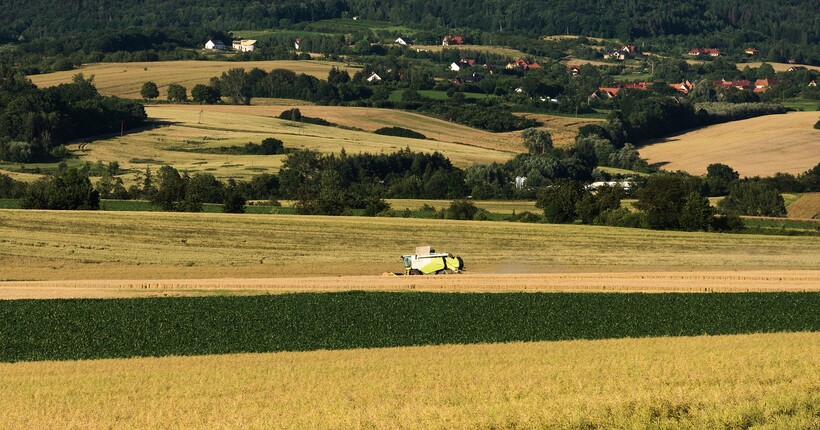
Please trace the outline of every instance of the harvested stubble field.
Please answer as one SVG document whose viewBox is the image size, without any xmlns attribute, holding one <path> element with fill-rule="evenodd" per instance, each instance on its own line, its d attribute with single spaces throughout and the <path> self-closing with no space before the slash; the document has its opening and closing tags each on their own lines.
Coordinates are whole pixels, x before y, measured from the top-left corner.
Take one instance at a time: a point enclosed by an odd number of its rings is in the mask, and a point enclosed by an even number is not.
<svg viewBox="0 0 820 430">
<path fill-rule="evenodd" d="M 810 428 L 816 426 L 820 393 L 820 336 L 816 333 L 767 334 L 417 347 L 332 351 L 0 364 L 0 407 L 4 412 L 0 428 L 370 428 L 751 428 Z"/>
<path fill-rule="evenodd" d="M 287 69 L 314 76 L 321 79 L 326 79 L 330 70 L 334 67 L 343 70 L 348 70 L 351 75 L 358 69 L 345 64 L 333 62 L 306 60 L 297 61 L 289 60 L 253 61 L 244 62 L 225 61 L 173 61 L 88 64 L 79 69 L 29 76 L 33 83 L 42 88 L 71 82 L 74 75 L 81 72 L 87 78 L 93 75 L 95 84 L 102 95 L 136 99 L 141 99 L 140 90 L 146 81 L 154 81 L 160 89 L 160 98 L 165 99 L 167 86 L 174 83 L 185 86 L 189 91 L 197 84 L 208 84 L 209 79 L 233 68 L 243 68 L 247 71 L 258 68 L 268 71 L 275 69 Z"/>
<path fill-rule="evenodd" d="M 101 279 L 143 280 L 150 279 L 268 278 L 317 276 L 374 275 L 402 269 L 399 256 L 412 251 L 416 245 L 428 244 L 463 257 L 470 273 L 609 272 L 744 270 L 816 270 L 820 265 L 820 244 L 815 237 L 696 233 L 566 225 L 389 218 L 164 213 L 0 210 L 0 272 L 6 281 Z"/>
<path fill-rule="evenodd" d="M 818 193 L 805 193 L 796 200 L 787 206 L 788 218 L 811 219 L 820 216 L 820 192 Z"/>
<path fill-rule="evenodd" d="M 714 163 L 728 164 L 743 176 L 770 176 L 778 172 L 797 174 L 812 168 L 820 162 L 820 132 L 812 127 L 818 119 L 817 112 L 792 112 L 784 115 L 770 115 L 711 126 L 652 142 L 639 148 L 641 156 L 653 164 L 660 164 L 663 169 L 671 171 L 682 170 L 695 175 L 705 174 L 708 165 Z"/>
<path fill-rule="evenodd" d="M 152 119 L 167 124 L 129 134 L 87 142 L 76 142 L 68 147 L 84 161 L 118 161 L 122 168 L 143 171 L 149 166 L 155 169 L 164 164 L 190 172 L 209 172 L 220 178 L 247 179 L 260 173 L 277 171 L 286 155 L 237 155 L 191 152 L 205 149 L 232 146 L 242 146 L 250 142 L 259 144 L 265 138 L 274 137 L 283 141 L 286 148 L 339 153 L 343 148 L 349 153 L 390 153 L 409 147 L 415 151 L 428 152 L 440 151 L 456 165 L 463 167 L 475 163 L 504 162 L 514 154 L 509 152 L 456 143 L 378 135 L 367 132 L 293 122 L 270 117 L 265 114 L 284 111 L 283 107 L 252 107 L 248 110 L 238 106 L 221 107 L 215 106 L 150 106 L 146 109 Z M 368 109 L 376 119 L 383 110 Z"/>
<path fill-rule="evenodd" d="M 158 106 L 150 111 L 151 116 L 165 117 L 174 115 L 164 113 L 163 108 L 179 111 L 194 111 L 198 114 L 202 110 L 207 114 L 211 112 L 270 118 L 279 116 L 283 111 L 297 107 L 304 116 L 321 118 L 344 127 L 372 132 L 380 128 L 397 126 L 410 129 L 423 134 L 428 138 L 436 141 L 462 144 L 487 149 L 510 152 L 525 152 L 519 132 L 494 133 L 411 112 L 392 109 L 368 108 L 337 106 L 303 106 L 295 105 L 260 106 L 214 105 L 210 106 L 188 105 Z M 543 115 L 539 120 L 547 121 L 549 130 L 558 134 L 577 133 L 577 129 L 584 124 L 584 119 L 567 118 Z M 425 140 L 405 140 L 412 148 L 417 144 L 422 144 Z M 376 135 L 369 139 L 382 139 L 390 136 Z M 332 128 L 329 130 L 344 131 Z"/>
</svg>

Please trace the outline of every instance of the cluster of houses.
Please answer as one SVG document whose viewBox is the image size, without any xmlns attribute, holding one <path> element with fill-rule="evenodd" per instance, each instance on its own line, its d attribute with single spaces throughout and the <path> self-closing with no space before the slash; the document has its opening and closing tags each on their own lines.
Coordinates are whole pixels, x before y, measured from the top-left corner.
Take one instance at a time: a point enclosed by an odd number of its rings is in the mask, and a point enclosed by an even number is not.
<svg viewBox="0 0 820 430">
<path fill-rule="evenodd" d="M 514 62 L 511 62 L 506 65 L 506 69 L 510 70 L 514 70 L 516 69 L 520 70 L 541 69 L 541 66 L 535 61 L 531 63 L 524 59 L 520 59 Z"/>
<path fill-rule="evenodd" d="M 706 56 L 717 57 L 721 56 L 721 50 L 714 48 L 692 48 L 688 53 L 688 55 L 695 56 L 699 56 L 703 55 Z"/>
<path fill-rule="evenodd" d="M 623 45 L 617 49 L 604 52 L 603 59 L 612 59 L 622 61 L 633 57 L 637 54 L 639 50 L 636 46 L 632 45 Z"/>
<path fill-rule="evenodd" d="M 714 81 L 710 82 L 716 87 L 728 89 L 729 88 L 736 88 L 743 91 L 752 91 L 756 93 L 765 93 L 772 85 L 776 84 L 776 80 L 772 79 L 758 79 L 753 82 L 749 80 L 736 80 L 730 81 L 724 80 Z M 621 91 L 630 89 L 637 90 L 647 90 L 655 83 L 651 82 L 639 82 L 633 83 L 619 84 L 613 87 L 599 87 L 596 92 L 589 96 L 589 100 L 600 99 L 611 99 L 618 95 Z M 672 88 L 685 95 L 691 92 L 694 86 L 689 80 L 685 80 L 680 83 L 667 84 Z"/>
<path fill-rule="evenodd" d="M 232 41 L 231 49 L 236 51 L 243 52 L 251 52 L 255 50 L 257 45 L 257 41 L 248 39 L 238 39 Z M 224 51 L 229 49 L 221 40 L 217 40 L 211 39 L 206 42 L 204 46 L 205 50 L 213 50 Z"/>
</svg>

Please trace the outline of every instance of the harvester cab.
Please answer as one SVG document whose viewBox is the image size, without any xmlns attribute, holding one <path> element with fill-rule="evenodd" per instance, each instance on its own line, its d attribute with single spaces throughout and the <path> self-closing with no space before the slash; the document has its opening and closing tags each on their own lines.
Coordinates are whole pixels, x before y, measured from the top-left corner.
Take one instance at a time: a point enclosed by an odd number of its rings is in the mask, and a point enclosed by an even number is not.
<svg viewBox="0 0 820 430">
<path fill-rule="evenodd" d="M 416 247 L 415 254 L 401 256 L 404 263 L 406 275 L 421 275 L 458 273 L 463 270 L 464 264 L 462 259 L 449 253 L 438 253 L 430 246 Z"/>
</svg>

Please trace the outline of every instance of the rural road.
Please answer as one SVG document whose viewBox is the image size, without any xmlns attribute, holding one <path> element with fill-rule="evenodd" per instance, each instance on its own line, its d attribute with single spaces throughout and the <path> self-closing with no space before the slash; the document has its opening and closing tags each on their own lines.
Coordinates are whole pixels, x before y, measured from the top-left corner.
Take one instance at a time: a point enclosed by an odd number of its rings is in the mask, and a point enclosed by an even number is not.
<svg viewBox="0 0 820 430">
<path fill-rule="evenodd" d="M 511 274 L 466 274 L 443 276 L 351 276 L 329 277 L 188 279 L 148 280 L 80 280 L 58 281 L 0 281 L 0 300 L 22 299 L 161 297 L 227 295 L 278 294 L 300 292 L 321 292 L 358 290 L 371 291 L 486 292 L 590 291 L 603 292 L 723 292 L 820 291 L 820 270 L 771 270 L 747 271 L 655 272 Z"/>
</svg>

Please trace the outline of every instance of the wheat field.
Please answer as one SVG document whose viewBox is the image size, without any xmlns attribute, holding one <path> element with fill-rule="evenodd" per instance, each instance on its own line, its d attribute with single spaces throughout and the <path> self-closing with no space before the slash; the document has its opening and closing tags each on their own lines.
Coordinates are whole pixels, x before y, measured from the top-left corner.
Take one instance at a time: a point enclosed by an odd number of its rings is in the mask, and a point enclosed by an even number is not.
<svg viewBox="0 0 820 430">
<path fill-rule="evenodd" d="M 228 61 L 200 61 L 187 60 L 181 61 L 140 62 L 124 63 L 102 63 L 85 65 L 79 69 L 29 76 L 33 83 L 42 88 L 70 82 L 76 73 L 81 73 L 87 78 L 94 75 L 94 83 L 102 95 L 136 99 L 141 99 L 140 90 L 146 81 L 154 81 L 160 90 L 160 99 L 166 99 L 168 85 L 174 83 L 182 85 L 190 91 L 195 84 L 208 84 L 209 79 L 233 68 L 244 68 L 247 72 L 254 68 L 259 68 L 269 72 L 273 69 L 286 69 L 314 76 L 321 79 L 326 79 L 330 70 L 334 67 L 348 71 L 351 75 L 359 69 L 348 64 L 324 61 L 304 60 L 299 61 L 289 60 L 251 61 L 244 62 Z"/>
<path fill-rule="evenodd" d="M 0 363 L 0 428 L 442 428 L 816 428 L 820 402 L 820 336 L 815 332 L 742 335 L 414 347 L 376 349 L 54 362 Z"/>
<path fill-rule="evenodd" d="M 792 112 L 784 115 L 770 115 L 711 126 L 655 141 L 639 148 L 640 153 L 650 164 L 659 163 L 663 169 L 671 171 L 682 170 L 695 175 L 705 174 L 708 165 L 714 163 L 728 164 L 743 176 L 768 176 L 781 172 L 797 174 L 805 171 L 820 163 L 820 132 L 812 127 L 820 117 L 817 112 Z"/>
<path fill-rule="evenodd" d="M 399 256 L 426 244 L 463 257 L 471 273 L 591 272 L 741 270 L 813 270 L 820 266 L 820 243 L 813 237 L 804 237 L 677 232 L 574 225 L 527 224 L 504 222 L 433 220 L 424 219 L 233 214 L 0 210 L 0 272 L 3 280 L 156 279 L 279 277 L 370 275 L 402 270 Z"/>
</svg>

